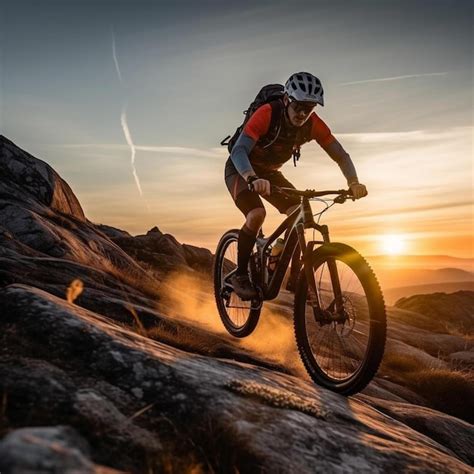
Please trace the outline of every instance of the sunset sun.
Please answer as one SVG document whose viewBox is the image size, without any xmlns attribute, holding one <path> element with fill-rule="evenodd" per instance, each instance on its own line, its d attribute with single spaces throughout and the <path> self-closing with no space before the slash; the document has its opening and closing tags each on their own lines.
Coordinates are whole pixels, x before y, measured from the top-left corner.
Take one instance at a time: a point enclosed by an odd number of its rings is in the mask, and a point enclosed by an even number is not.
<svg viewBox="0 0 474 474">
<path fill-rule="evenodd" d="M 381 237 L 380 244 L 381 248 L 384 253 L 388 255 L 400 255 L 405 251 L 406 247 L 406 238 L 402 235 L 386 235 Z"/>
</svg>

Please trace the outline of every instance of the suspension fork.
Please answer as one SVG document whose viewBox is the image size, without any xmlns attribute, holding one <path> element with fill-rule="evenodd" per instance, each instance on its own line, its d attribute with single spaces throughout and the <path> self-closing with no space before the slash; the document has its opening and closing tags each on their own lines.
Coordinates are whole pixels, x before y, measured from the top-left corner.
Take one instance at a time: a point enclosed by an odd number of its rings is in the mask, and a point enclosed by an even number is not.
<svg viewBox="0 0 474 474">
<path fill-rule="evenodd" d="M 314 228 L 321 232 L 324 241 L 310 241 L 307 245 L 304 236 L 304 229 L 302 225 L 297 227 L 298 237 L 301 249 L 302 249 L 305 273 L 308 284 L 309 296 L 309 301 L 314 310 L 321 309 L 321 307 L 317 290 L 314 272 L 313 273 L 312 257 L 314 246 L 321 243 L 326 244 L 330 243 L 328 227 L 325 225 L 314 224 Z M 335 298 L 330 307 L 335 305 L 338 313 L 343 309 L 343 303 L 342 294 L 336 261 L 334 258 L 328 258 L 327 261 L 333 291 Z M 332 311 L 331 307 L 327 309 Z"/>
<path fill-rule="evenodd" d="M 340 314 L 343 310 L 344 306 L 343 305 L 343 301 L 342 294 L 338 272 L 337 266 L 336 262 L 334 258 L 328 258 L 327 262 L 331 280 L 333 290 L 335 299 L 331 304 L 329 309 L 332 311 L 335 304 L 336 308 L 336 312 Z"/>
<path fill-rule="evenodd" d="M 321 308 L 318 295 L 316 288 L 316 284 L 312 267 L 312 255 L 314 246 L 316 242 L 311 240 L 307 245 L 304 234 L 304 225 L 299 223 L 296 227 L 299 245 L 303 260 L 305 274 L 308 285 L 308 301 L 315 311 Z"/>
<path fill-rule="evenodd" d="M 334 299 L 331 303 L 328 309 L 332 312 L 334 308 L 334 304 L 336 307 L 336 312 L 339 313 L 343 310 L 343 301 L 342 294 L 338 272 L 336 260 L 330 256 L 327 260 L 327 263 L 334 295 Z M 323 238 L 324 244 L 330 244 L 329 231 L 327 225 L 318 226 Z"/>
</svg>

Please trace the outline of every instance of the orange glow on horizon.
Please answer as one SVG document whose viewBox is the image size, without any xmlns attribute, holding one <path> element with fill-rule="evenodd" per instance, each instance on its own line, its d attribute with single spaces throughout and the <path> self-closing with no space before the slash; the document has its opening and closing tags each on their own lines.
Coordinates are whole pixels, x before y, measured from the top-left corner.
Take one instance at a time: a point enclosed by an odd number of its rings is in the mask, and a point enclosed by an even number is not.
<svg viewBox="0 0 474 474">
<path fill-rule="evenodd" d="M 383 253 L 389 255 L 400 255 L 405 253 L 407 246 L 406 238 L 404 235 L 396 234 L 389 235 L 385 235 L 381 237 L 379 245 Z"/>
</svg>

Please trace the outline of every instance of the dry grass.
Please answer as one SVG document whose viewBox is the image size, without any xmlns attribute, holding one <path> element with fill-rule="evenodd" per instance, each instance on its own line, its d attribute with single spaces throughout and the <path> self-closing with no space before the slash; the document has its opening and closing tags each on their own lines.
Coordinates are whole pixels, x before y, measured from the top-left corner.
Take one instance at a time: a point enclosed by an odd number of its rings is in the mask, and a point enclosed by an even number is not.
<svg viewBox="0 0 474 474">
<path fill-rule="evenodd" d="M 172 346 L 180 348 L 189 352 L 194 352 L 206 355 L 212 355 L 216 349 L 216 340 L 211 335 L 204 337 L 199 337 L 196 332 L 190 328 L 178 325 L 172 326 L 168 324 L 160 322 L 157 326 L 146 330 L 146 337 L 159 341 Z"/>
<path fill-rule="evenodd" d="M 391 379 L 397 383 L 411 389 L 424 398 L 429 406 L 437 410 L 462 419 L 471 423 L 474 423 L 474 374 L 470 372 L 448 368 L 438 368 L 422 365 L 416 360 L 409 356 L 398 354 L 387 354 L 383 362 L 382 371 L 390 375 Z"/>
<path fill-rule="evenodd" d="M 129 304 L 125 306 L 127 310 L 131 313 L 134 319 L 134 325 L 135 323 L 134 329 L 137 333 L 143 336 L 148 336 L 149 338 L 147 331 L 144 327 L 135 309 L 132 305 Z"/>
<path fill-rule="evenodd" d="M 144 295 L 153 298 L 151 299 L 156 299 L 159 291 L 160 282 L 154 278 L 154 275 L 150 275 L 147 271 L 141 268 L 137 262 L 137 268 L 130 268 L 124 269 L 119 267 L 112 262 L 111 261 L 103 260 L 100 266 L 103 271 L 114 277 L 119 283 L 123 283 L 128 286 L 135 289 Z"/>
<path fill-rule="evenodd" d="M 306 400 L 291 392 L 250 381 L 232 380 L 227 386 L 230 390 L 243 395 L 256 398 L 269 405 L 278 408 L 295 410 L 320 419 L 327 419 L 329 413 L 314 402 Z"/>
<path fill-rule="evenodd" d="M 466 372 L 450 370 L 451 369 L 428 369 L 409 373 L 407 377 L 407 383 L 428 401 L 433 408 L 457 417 L 462 419 L 470 423 L 474 423 L 474 376 Z"/>
<path fill-rule="evenodd" d="M 410 356 L 397 353 L 388 353 L 386 352 L 383 360 L 381 370 L 384 372 L 388 372 L 403 373 L 412 372 L 420 370 L 420 364 L 417 360 Z"/>
</svg>

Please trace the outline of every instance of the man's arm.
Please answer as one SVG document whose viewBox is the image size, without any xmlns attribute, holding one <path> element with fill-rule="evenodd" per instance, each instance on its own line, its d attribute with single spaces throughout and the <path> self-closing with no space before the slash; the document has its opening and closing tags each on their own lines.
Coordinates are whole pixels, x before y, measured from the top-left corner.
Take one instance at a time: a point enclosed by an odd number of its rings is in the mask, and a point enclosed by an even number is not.
<svg viewBox="0 0 474 474">
<path fill-rule="evenodd" d="M 251 151 L 255 145 L 256 141 L 243 132 L 239 137 L 234 146 L 230 157 L 236 169 L 243 178 L 248 182 L 249 176 L 257 177 L 257 176 L 250 163 L 249 156 Z M 252 182 L 253 190 L 258 193 L 264 196 L 268 196 L 271 190 L 269 181 L 264 179 L 257 179 Z"/>
<path fill-rule="evenodd" d="M 331 143 L 324 147 L 325 150 L 332 159 L 337 163 L 346 179 L 352 193 L 354 197 L 358 199 L 367 195 L 368 194 L 365 185 L 359 183 L 356 171 L 353 163 L 349 155 L 335 138 Z"/>
<path fill-rule="evenodd" d="M 256 174 L 252 167 L 249 159 L 251 151 L 260 138 L 266 135 L 270 126 L 272 110 L 270 104 L 265 104 L 258 108 L 245 125 L 243 130 L 232 149 L 231 160 L 239 173 L 246 181 L 249 176 L 255 176 Z"/>
<path fill-rule="evenodd" d="M 344 149 L 340 143 L 336 138 L 328 145 L 324 147 L 325 150 L 330 157 L 337 163 L 341 170 L 347 181 L 348 185 L 358 182 L 357 174 L 353 163 L 348 153 Z"/>
<path fill-rule="evenodd" d="M 255 145 L 256 141 L 244 133 L 242 133 L 237 140 L 232 150 L 230 158 L 236 169 L 242 177 L 246 180 L 250 176 L 255 176 L 256 174 L 251 165 L 249 158 L 250 153 Z"/>
</svg>

